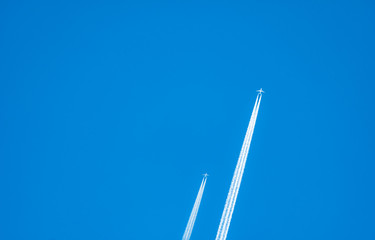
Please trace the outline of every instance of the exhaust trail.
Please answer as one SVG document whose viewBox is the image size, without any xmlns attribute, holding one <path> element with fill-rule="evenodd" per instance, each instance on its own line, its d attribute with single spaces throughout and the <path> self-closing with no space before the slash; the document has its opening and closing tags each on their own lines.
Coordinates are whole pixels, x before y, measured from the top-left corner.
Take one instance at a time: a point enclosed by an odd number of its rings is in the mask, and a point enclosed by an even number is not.
<svg viewBox="0 0 375 240">
<path fill-rule="evenodd" d="M 235 192 L 239 183 L 239 177 L 241 174 L 241 170 L 243 167 L 244 156 L 247 151 L 247 150 L 249 143 L 249 138 L 251 137 L 251 133 L 253 129 L 253 122 L 255 114 L 257 110 L 259 95 L 258 95 L 252 112 L 252 116 L 249 123 L 244 142 L 242 147 L 241 150 L 239 158 L 235 171 L 227 198 L 223 213 L 219 227 L 218 233 L 222 233 L 223 231 L 226 227 L 228 223 L 229 216 L 231 211 L 230 210 L 234 204 L 234 202 Z"/>
<path fill-rule="evenodd" d="M 247 147 L 245 150 L 245 154 L 243 157 L 240 172 L 236 187 L 234 192 L 234 196 L 232 202 L 232 206 L 229 210 L 227 224 L 225 228 L 223 229 L 226 230 L 222 233 L 224 234 L 222 239 L 226 239 L 231 221 L 232 215 L 234 211 L 234 205 L 235 205 L 239 190 L 242 179 L 243 174 L 247 158 L 250 145 L 254 129 L 255 125 L 255 123 L 258 113 L 260 101 L 259 101 L 253 122 L 251 133 L 250 137 L 247 143 Z"/>
<path fill-rule="evenodd" d="M 186 228 L 182 239 L 185 240 L 189 240 L 192 232 L 197 215 L 201 201 L 206 183 L 208 174 L 204 174 L 204 177 L 200 186 L 200 188 L 191 213 L 189 219 L 188 223 Z"/>
<path fill-rule="evenodd" d="M 225 239 L 230 223 L 239 188 L 241 182 L 244 169 L 252 135 L 254 128 L 255 121 L 258 109 L 259 109 L 259 104 L 257 100 L 253 112 L 252 117 L 250 121 L 245 140 L 241 152 L 236 169 L 228 196 L 223 214 L 219 228 L 217 238 L 220 239 Z"/>
<path fill-rule="evenodd" d="M 206 180 L 204 180 L 204 185 L 203 183 L 202 191 L 200 193 L 199 200 L 196 207 L 192 218 L 193 220 L 190 226 L 189 231 L 189 239 L 192 232 L 194 226 L 195 220 L 196 219 L 199 208 L 203 194 L 204 189 L 206 182 Z"/>
<path fill-rule="evenodd" d="M 224 240 L 226 239 L 230 224 L 235 205 L 239 190 L 249 150 L 256 121 L 257 117 L 262 96 L 262 90 L 261 88 L 257 97 L 249 124 L 247 130 L 243 144 L 233 177 L 227 198 L 224 208 L 222 216 L 217 233 L 216 240 Z"/>
<path fill-rule="evenodd" d="M 191 213 L 187 227 L 185 231 L 184 237 L 187 239 L 189 239 L 191 235 L 194 225 L 197 214 L 200 204 L 203 193 L 203 190 L 205 186 L 206 180 L 205 178 L 202 182 L 201 186 L 196 199 L 193 209 Z"/>
</svg>

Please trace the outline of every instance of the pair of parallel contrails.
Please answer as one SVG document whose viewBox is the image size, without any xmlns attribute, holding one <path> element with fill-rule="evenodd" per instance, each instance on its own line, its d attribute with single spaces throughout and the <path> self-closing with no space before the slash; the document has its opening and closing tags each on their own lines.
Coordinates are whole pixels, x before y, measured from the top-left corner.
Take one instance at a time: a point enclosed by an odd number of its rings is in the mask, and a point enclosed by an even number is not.
<svg viewBox="0 0 375 240">
<path fill-rule="evenodd" d="M 258 113 L 263 91 L 264 90 L 260 89 L 257 96 L 245 137 L 240 154 L 233 177 L 220 222 L 217 234 L 215 240 L 226 240 L 232 216 L 234 209 L 240 186 L 251 142 Z M 203 179 L 192 211 L 186 228 L 183 236 L 183 240 L 189 240 L 192 232 L 197 215 L 207 179 L 208 174 L 204 174 L 204 178 Z"/>
</svg>

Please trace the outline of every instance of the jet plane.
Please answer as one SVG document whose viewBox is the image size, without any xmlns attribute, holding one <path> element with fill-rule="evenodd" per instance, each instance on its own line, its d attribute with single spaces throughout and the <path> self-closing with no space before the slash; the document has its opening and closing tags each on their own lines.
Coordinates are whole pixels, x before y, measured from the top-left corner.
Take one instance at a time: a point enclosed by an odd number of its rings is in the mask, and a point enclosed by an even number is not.
<svg viewBox="0 0 375 240">
<path fill-rule="evenodd" d="M 256 91 L 259 93 L 261 93 L 259 94 L 265 93 L 262 89 L 261 87 L 261 89 Z"/>
<path fill-rule="evenodd" d="M 206 173 L 201 175 L 205 176 L 204 177 L 210 176 Z"/>
</svg>

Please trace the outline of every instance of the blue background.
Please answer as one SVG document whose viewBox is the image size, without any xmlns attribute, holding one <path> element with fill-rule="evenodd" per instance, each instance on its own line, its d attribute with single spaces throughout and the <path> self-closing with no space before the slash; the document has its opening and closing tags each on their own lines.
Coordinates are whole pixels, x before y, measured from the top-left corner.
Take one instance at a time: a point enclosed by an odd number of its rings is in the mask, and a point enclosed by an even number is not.
<svg viewBox="0 0 375 240">
<path fill-rule="evenodd" d="M 191 239 L 214 239 L 256 95 L 255 90 L 261 87 L 266 91 L 262 102 L 250 152 L 228 237 L 232 239 L 375 239 L 375 150 L 374 146 L 375 6 L 371 1 L 185 1 L 117 1 L 0 1 L 0 239 L 44 239 L 51 240 L 74 239 L 181 239 L 204 172 L 210 174 Z"/>
</svg>

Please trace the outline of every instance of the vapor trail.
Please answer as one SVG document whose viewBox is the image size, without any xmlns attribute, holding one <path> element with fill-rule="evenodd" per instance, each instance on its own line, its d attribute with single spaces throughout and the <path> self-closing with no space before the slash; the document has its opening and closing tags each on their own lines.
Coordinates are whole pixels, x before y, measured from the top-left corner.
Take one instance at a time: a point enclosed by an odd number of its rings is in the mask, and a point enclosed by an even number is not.
<svg viewBox="0 0 375 240">
<path fill-rule="evenodd" d="M 186 228 L 182 239 L 185 240 L 189 240 L 193 229 L 196 218 L 199 208 L 200 204 L 203 194 L 207 178 L 207 176 L 205 175 L 200 186 L 200 188 L 191 213 L 190 216 L 188 223 Z"/>
<path fill-rule="evenodd" d="M 233 205 L 232 206 L 229 210 L 228 218 L 226 227 L 224 228 L 222 240 L 225 240 L 227 236 L 229 228 L 231 221 L 232 216 L 234 209 L 234 205 L 235 205 L 239 190 L 242 179 L 243 174 L 247 158 L 254 129 L 256 120 L 258 113 L 260 101 L 262 96 L 260 96 L 259 100 L 255 114 L 254 119 L 253 117 L 252 127 L 249 139 L 248 139 L 246 147 L 244 156 L 243 157 L 241 166 L 240 173 L 234 194 L 234 198 L 232 201 Z"/>
<path fill-rule="evenodd" d="M 251 118 L 248 126 L 246 134 L 240 154 L 232 180 L 230 188 L 224 208 L 224 209 L 217 234 L 216 240 L 225 240 L 227 235 L 235 205 L 243 174 L 251 141 L 259 109 L 260 103 L 262 96 L 261 92 L 257 97 L 253 110 Z"/>
<path fill-rule="evenodd" d="M 257 108 L 258 104 L 259 95 L 258 95 L 252 112 L 252 116 L 249 123 L 245 137 L 243 145 L 241 149 L 240 155 L 239 158 L 235 171 L 227 198 L 223 213 L 219 227 L 218 233 L 217 239 L 221 239 L 218 236 L 221 236 L 223 229 L 225 229 L 228 224 L 229 214 L 230 216 L 230 210 L 234 204 L 234 198 L 235 192 L 239 183 L 239 177 L 241 174 L 241 170 L 243 167 L 244 156 L 246 151 L 247 151 L 247 148 L 253 127 L 253 122 Z"/>
<path fill-rule="evenodd" d="M 186 236 L 186 239 L 189 239 L 191 235 L 194 225 L 197 214 L 200 204 L 203 193 L 204 187 L 205 187 L 206 179 L 203 179 L 202 182 L 201 186 L 196 199 L 194 206 L 189 219 L 188 225 L 185 232 L 184 236 Z"/>
</svg>

